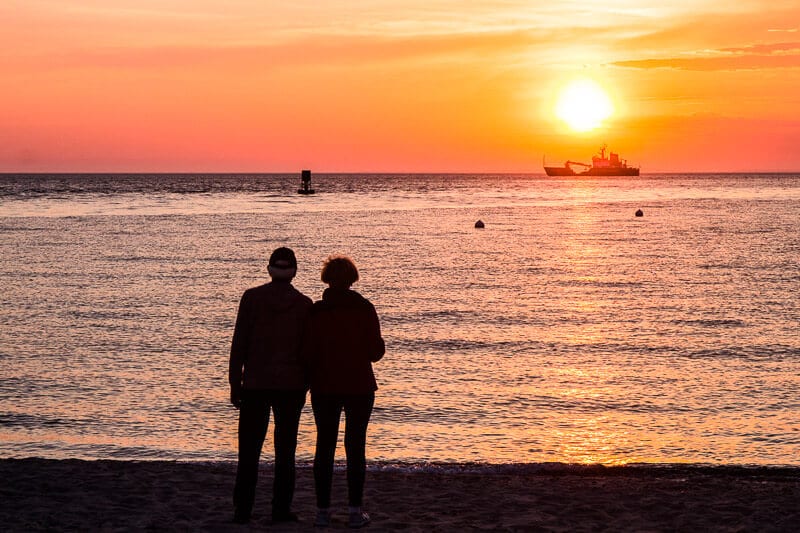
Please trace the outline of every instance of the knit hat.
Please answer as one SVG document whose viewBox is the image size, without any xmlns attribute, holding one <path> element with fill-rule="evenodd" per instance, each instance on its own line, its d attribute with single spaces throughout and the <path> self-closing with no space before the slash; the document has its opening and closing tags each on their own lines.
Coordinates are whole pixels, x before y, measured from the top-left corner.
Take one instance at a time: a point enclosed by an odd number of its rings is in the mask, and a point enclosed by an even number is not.
<svg viewBox="0 0 800 533">
<path fill-rule="evenodd" d="M 269 259 L 268 272 L 273 279 L 284 280 L 290 280 L 296 275 L 297 263 L 295 255 L 293 251 L 286 247 L 280 247 L 273 251 Z"/>
</svg>

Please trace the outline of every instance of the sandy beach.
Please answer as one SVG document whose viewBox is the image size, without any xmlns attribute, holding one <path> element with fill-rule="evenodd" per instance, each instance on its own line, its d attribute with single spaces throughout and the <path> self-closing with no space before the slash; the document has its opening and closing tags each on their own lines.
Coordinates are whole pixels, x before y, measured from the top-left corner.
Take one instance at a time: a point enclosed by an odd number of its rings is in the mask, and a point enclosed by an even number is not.
<svg viewBox="0 0 800 533">
<path fill-rule="evenodd" d="M 797 531 L 800 527 L 800 468 L 701 467 L 568 467 L 561 465 L 533 465 L 526 468 L 435 468 L 422 470 L 370 467 L 364 504 L 374 520 L 368 528 L 378 531 L 454 531 L 468 529 L 527 531 Z M 269 514 L 271 470 L 268 464 L 262 468 L 254 519 L 246 526 L 233 525 L 230 495 L 236 465 L 229 463 L 202 463 L 0 459 L 0 522 L 4 531 L 49 530 L 142 530 L 146 529 L 232 531 L 271 529 L 282 531 L 312 530 L 315 509 L 311 468 L 300 466 L 294 508 L 302 520 L 297 524 L 272 526 Z M 341 510 L 334 518 L 331 529 L 346 529 L 345 474 L 338 469 L 334 483 L 334 506 Z"/>
</svg>

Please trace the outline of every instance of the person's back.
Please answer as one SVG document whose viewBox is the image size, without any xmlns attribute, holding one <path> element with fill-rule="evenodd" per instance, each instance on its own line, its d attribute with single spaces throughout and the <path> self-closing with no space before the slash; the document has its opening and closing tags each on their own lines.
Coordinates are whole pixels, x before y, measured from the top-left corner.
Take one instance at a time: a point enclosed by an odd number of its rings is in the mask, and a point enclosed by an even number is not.
<svg viewBox="0 0 800 533">
<path fill-rule="evenodd" d="M 311 299 L 301 293 L 288 282 L 274 281 L 247 290 L 242 297 L 236 330 L 231 351 L 231 380 L 241 380 L 242 389 L 268 389 L 287 390 L 307 388 L 305 373 L 299 357 L 301 340 L 312 303 Z M 236 376 L 239 367 L 243 370 L 242 376 Z"/>
<path fill-rule="evenodd" d="M 315 303 L 312 309 L 309 331 L 313 332 L 310 351 L 311 385 L 312 390 L 319 393 L 357 394 L 374 392 L 377 387 L 371 363 L 380 360 L 385 351 L 377 314 L 373 305 L 356 291 L 344 288 L 329 288 L 324 291 L 322 300 Z"/>
</svg>

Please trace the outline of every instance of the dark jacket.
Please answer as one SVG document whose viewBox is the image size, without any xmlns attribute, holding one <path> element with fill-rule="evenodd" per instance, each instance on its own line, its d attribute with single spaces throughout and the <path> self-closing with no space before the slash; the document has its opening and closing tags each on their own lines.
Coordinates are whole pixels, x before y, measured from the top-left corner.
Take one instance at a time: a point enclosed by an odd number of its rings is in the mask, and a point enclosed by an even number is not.
<svg viewBox="0 0 800 533">
<path fill-rule="evenodd" d="M 241 298 L 231 347 L 229 373 L 229 381 L 233 391 L 240 387 L 246 389 L 302 390 L 307 390 L 307 381 L 301 360 L 300 352 L 304 331 L 307 324 L 312 304 L 312 300 L 298 291 L 288 282 L 273 281 L 264 285 L 246 290 Z"/>
<path fill-rule="evenodd" d="M 353 290 L 328 288 L 324 291 L 322 300 L 314 303 L 304 351 L 309 368 L 312 393 L 333 394 L 364 394 L 378 390 L 371 363 L 381 359 L 386 351 L 376 310 L 368 300 Z"/>
</svg>

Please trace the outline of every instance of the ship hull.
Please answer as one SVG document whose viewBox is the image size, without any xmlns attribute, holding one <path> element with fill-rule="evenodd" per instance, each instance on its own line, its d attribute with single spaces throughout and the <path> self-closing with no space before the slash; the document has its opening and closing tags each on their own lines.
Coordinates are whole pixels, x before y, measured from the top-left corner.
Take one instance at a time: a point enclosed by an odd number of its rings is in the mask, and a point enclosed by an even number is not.
<svg viewBox="0 0 800 533">
<path fill-rule="evenodd" d="M 639 176 L 639 168 L 627 167 L 622 167 L 620 168 L 592 168 L 577 175 L 598 176 Z"/>
<path fill-rule="evenodd" d="M 581 172 L 576 173 L 571 169 L 567 167 L 543 167 L 548 176 L 639 176 L 640 172 L 639 168 L 626 167 L 624 168 L 594 168 Z"/>
<path fill-rule="evenodd" d="M 544 170 L 548 176 L 573 176 L 577 174 L 570 168 L 568 167 L 546 167 L 545 165 Z"/>
</svg>

